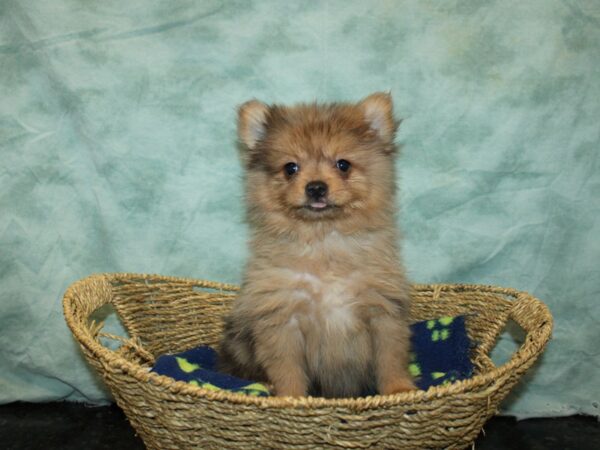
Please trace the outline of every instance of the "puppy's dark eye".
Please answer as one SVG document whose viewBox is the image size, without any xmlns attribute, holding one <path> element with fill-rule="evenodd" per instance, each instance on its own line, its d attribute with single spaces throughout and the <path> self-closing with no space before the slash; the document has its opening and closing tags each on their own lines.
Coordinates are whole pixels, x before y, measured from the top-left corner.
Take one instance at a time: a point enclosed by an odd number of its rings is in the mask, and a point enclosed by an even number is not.
<svg viewBox="0 0 600 450">
<path fill-rule="evenodd" d="M 337 161 L 336 165 L 339 170 L 343 172 L 347 172 L 350 168 L 351 167 L 351 163 L 349 161 L 342 159 L 341 159 Z"/>
<path fill-rule="evenodd" d="M 299 165 L 293 162 L 289 162 L 284 165 L 284 171 L 288 176 L 292 176 L 293 175 L 299 171 Z"/>
</svg>

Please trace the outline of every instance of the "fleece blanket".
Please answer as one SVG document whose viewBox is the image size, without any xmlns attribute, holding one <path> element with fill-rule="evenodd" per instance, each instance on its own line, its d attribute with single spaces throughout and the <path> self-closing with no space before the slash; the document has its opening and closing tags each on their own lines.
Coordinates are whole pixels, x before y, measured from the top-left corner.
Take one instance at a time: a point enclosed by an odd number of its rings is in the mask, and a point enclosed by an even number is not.
<svg viewBox="0 0 600 450">
<path fill-rule="evenodd" d="M 356 100 L 375 90 L 391 90 L 398 118 L 403 118 L 397 141 L 401 149 L 397 165 L 403 255 L 410 278 L 416 282 L 463 282 L 501 285 L 526 290 L 547 302 L 556 319 L 554 338 L 538 364 L 503 405 L 501 412 L 521 417 L 599 413 L 600 393 L 600 301 L 600 3 L 596 0 L 372 0 L 283 1 L 275 0 L 102 0 L 2 0 L 0 12 L 0 402 L 68 400 L 98 404 L 111 400 L 102 383 L 85 363 L 62 318 L 60 299 L 68 284 L 93 272 L 142 272 L 239 282 L 247 255 L 241 171 L 235 145 L 235 107 L 253 97 L 269 102 Z M 513 329 L 503 335 L 492 357 L 500 364 L 514 351 L 522 337 Z M 116 319 L 108 322 L 114 333 L 122 332 Z"/>
<path fill-rule="evenodd" d="M 469 357 L 471 343 L 466 332 L 464 316 L 451 317 L 445 316 L 411 325 L 411 361 L 408 368 L 418 389 L 426 390 L 430 387 L 468 378 L 472 375 L 473 367 Z M 158 357 L 152 369 L 153 372 L 211 390 L 225 390 L 255 396 L 269 396 L 270 392 L 267 386 L 259 382 L 238 378 L 218 371 L 218 356 L 215 350 L 208 346 L 201 346 L 175 354 L 166 354 Z M 365 392 L 364 395 L 371 395 L 377 392 Z"/>
</svg>

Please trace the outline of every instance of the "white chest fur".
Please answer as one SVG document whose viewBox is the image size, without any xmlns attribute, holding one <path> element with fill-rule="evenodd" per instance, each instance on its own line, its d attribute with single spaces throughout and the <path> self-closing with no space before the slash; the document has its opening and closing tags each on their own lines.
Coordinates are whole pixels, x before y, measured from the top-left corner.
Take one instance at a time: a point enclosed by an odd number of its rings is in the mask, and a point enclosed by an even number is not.
<svg viewBox="0 0 600 450">
<path fill-rule="evenodd" d="M 292 272 L 291 281 L 294 286 L 292 292 L 292 301 L 301 303 L 303 308 L 296 308 L 296 314 L 302 315 L 301 319 L 308 319 L 310 323 L 323 327 L 330 332 L 352 330 L 355 319 L 353 306 L 356 302 L 356 296 L 355 281 L 352 281 L 354 274 L 342 278 L 330 275 L 318 275 L 306 272 Z"/>
</svg>

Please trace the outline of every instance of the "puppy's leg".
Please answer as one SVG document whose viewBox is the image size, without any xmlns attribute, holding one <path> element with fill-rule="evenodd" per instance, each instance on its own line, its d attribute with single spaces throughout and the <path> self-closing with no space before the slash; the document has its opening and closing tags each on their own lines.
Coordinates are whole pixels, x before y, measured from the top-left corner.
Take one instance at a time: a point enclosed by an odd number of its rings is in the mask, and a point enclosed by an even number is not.
<svg viewBox="0 0 600 450">
<path fill-rule="evenodd" d="M 264 369 L 269 380 L 274 385 L 276 396 L 306 396 L 308 389 L 308 379 L 305 368 L 304 338 L 297 326 L 287 325 L 275 327 L 263 328 L 256 335 L 256 352 L 257 358 Z"/>
<path fill-rule="evenodd" d="M 403 392 L 416 389 L 408 371 L 409 359 L 409 339 L 410 335 L 408 324 L 400 318 L 386 313 L 381 313 L 372 318 L 372 330 L 375 353 L 375 363 L 377 378 L 377 385 L 379 393 L 385 395 Z"/>
<path fill-rule="evenodd" d="M 255 353 L 255 340 L 251 328 L 247 322 L 238 316 L 231 314 L 225 321 L 223 337 L 218 350 L 218 362 L 217 369 L 222 372 L 246 379 L 258 381 L 263 381 L 267 378 L 257 363 Z"/>
</svg>

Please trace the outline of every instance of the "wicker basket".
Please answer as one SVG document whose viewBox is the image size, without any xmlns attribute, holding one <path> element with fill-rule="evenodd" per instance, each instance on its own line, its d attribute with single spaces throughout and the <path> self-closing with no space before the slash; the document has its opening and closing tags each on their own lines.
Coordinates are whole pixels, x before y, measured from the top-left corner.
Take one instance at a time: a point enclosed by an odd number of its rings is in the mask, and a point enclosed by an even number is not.
<svg viewBox="0 0 600 450">
<path fill-rule="evenodd" d="M 200 344 L 217 345 L 222 328 L 222 319 L 235 296 L 236 286 L 204 281 L 157 276 L 124 274 L 92 275 L 75 283 L 66 291 L 63 304 L 66 320 L 89 362 L 98 370 L 133 426 L 150 449 L 317 449 L 321 448 L 356 449 L 364 448 L 393 449 L 465 448 L 474 441 L 486 420 L 496 412 L 500 402 L 541 353 L 551 335 L 552 318 L 546 306 L 534 297 L 511 289 L 472 285 L 414 285 L 413 320 L 423 320 L 448 315 L 466 314 L 469 337 L 478 344 L 471 355 L 477 373 L 470 379 L 428 389 L 395 395 L 347 399 L 255 397 L 221 391 L 211 391 L 148 372 L 157 355 L 181 351 Z M 497 368 L 488 356 L 509 319 L 515 321 L 526 333 L 525 341 L 506 364 Z M 101 325 L 89 320 L 92 313 L 107 304 L 113 304 L 129 333 L 130 339 L 100 333 Z M 100 343 L 102 336 L 122 340 L 122 345 L 115 351 Z"/>
</svg>

